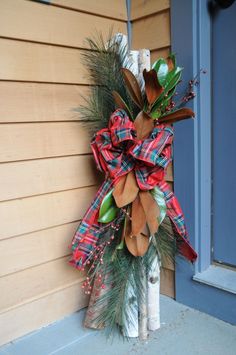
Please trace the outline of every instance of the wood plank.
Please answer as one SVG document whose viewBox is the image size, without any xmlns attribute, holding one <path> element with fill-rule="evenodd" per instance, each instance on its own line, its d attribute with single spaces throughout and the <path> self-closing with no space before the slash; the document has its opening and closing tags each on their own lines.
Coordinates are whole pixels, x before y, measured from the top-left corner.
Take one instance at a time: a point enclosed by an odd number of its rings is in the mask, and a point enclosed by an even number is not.
<svg viewBox="0 0 236 355">
<path fill-rule="evenodd" d="M 170 270 L 175 270 L 175 264 L 169 259 L 165 259 L 162 265 L 163 268 Z"/>
<path fill-rule="evenodd" d="M 137 19 L 141 18 L 145 16 L 151 15 L 160 11 L 170 8 L 170 0 L 143 0 L 132 0 L 131 3 L 131 21 Z"/>
<path fill-rule="evenodd" d="M 55 259 L 68 255 L 72 252 L 69 246 L 79 224 L 79 220 L 75 222 L 68 223 L 54 227 L 6 239 L 0 241 L 0 276 L 3 276 L 12 273 L 44 263 L 46 263 Z"/>
<path fill-rule="evenodd" d="M 113 0 L 112 3 L 112 7 L 110 0 L 100 0 L 96 2 L 95 1 L 79 0 L 52 0 L 52 4 L 58 5 L 77 10 L 79 10 L 95 14 L 98 14 L 102 16 L 105 16 L 122 20 L 127 20 L 127 16 L 126 1 L 124 0 Z"/>
<path fill-rule="evenodd" d="M 161 278 L 160 289 L 160 293 L 170 297 L 173 298 L 175 298 L 175 271 L 167 269 L 162 267 L 161 270 Z"/>
<path fill-rule="evenodd" d="M 88 187 L 53 193 L 19 199 L 0 203 L 0 214 L 1 218 L 0 231 L 0 239 L 8 238 L 14 236 L 39 230 L 78 220 L 82 218 L 90 203 L 93 199 L 98 187 L 94 186 L 95 187 Z"/>
<path fill-rule="evenodd" d="M 90 91 L 89 87 L 74 85 L 52 84 L 36 83 L 0 81 L 0 122 L 12 122 L 61 121 L 80 120 L 80 115 L 77 110 L 80 105 L 84 103 L 82 96 L 88 96 Z"/>
<path fill-rule="evenodd" d="M 169 182 L 173 182 L 173 166 L 171 162 L 167 168 L 165 178 L 165 180 Z"/>
<path fill-rule="evenodd" d="M 59 259 L 14 273 L 0 278 L 0 289 L 2 290 L 0 294 L 0 314 L 42 297 L 44 297 L 48 294 L 53 293 L 61 289 L 68 287 L 73 284 L 77 283 L 85 278 L 85 272 L 81 272 L 71 266 L 68 262 L 69 257 L 65 257 Z"/>
<path fill-rule="evenodd" d="M 0 38 L 0 50 L 1 54 L 0 59 L 0 80 L 26 81 L 47 82 L 78 84 L 89 84 L 89 80 L 87 76 L 85 68 L 81 61 L 82 57 L 81 55 L 82 51 L 78 49 L 66 48 L 48 45 L 27 42 L 11 40 Z"/>
<path fill-rule="evenodd" d="M 43 158 L 57 156 L 81 154 L 90 153 L 90 136 L 87 128 L 84 124 L 76 122 L 44 122 L 42 123 L 27 123 L 5 124 L 1 125 L 0 136 L 1 145 L 2 147 L 0 153 L 0 161 L 5 162 L 28 159 Z"/>
<path fill-rule="evenodd" d="M 76 156 L 49 158 L 37 160 L 21 161 L 2 164 L 0 166 L 0 201 L 52 192 L 93 185 L 99 182 L 101 182 L 103 175 L 97 170 L 93 156 L 87 155 L 85 156 Z M 168 181 L 173 181 L 173 173 L 172 166 L 170 163 L 165 178 Z"/>
<path fill-rule="evenodd" d="M 50 324 L 70 314 L 71 314 L 84 307 L 88 304 L 88 299 L 82 291 L 80 282 L 76 284 L 43 297 L 0 315 L 0 327 L 1 331 L 0 340 L 0 345 L 6 344 L 10 341 L 42 327 Z"/>
<path fill-rule="evenodd" d="M 8 163 L 0 165 L 0 201 L 52 192 L 94 185 L 98 183 L 98 174 L 93 157 L 85 155 L 87 156 L 74 156 L 25 161 Z"/>
<path fill-rule="evenodd" d="M 0 152 L 0 161 L 5 162 L 28 159 L 32 159 L 57 156 L 57 157 L 65 155 L 85 154 L 91 152 L 90 145 L 91 134 L 89 134 L 88 127 L 82 123 L 76 122 L 44 122 L 42 123 L 27 123 L 5 124 L 1 126 L 0 135 L 0 139 L 3 148 Z M 172 174 L 169 167 L 167 174 L 167 180 L 173 181 Z M 4 174 L 4 170 L 10 167 L 10 169 L 14 169 L 13 165 L 9 165 L 1 168 Z M 7 178 L 6 174 L 1 177 L 3 180 Z M 12 193 L 6 191 L 3 193 Z M 21 166 L 21 164 L 15 166 Z M 42 162 L 38 164 L 43 164 Z"/>
<path fill-rule="evenodd" d="M 30 1 L 14 0 L 14 7 L 11 1 L 7 0 L 1 0 L 0 9 L 0 32 L 3 37 L 27 40 L 46 43 L 83 48 L 87 47 L 85 38 L 93 35 L 94 29 L 107 35 L 109 28 L 114 27 L 114 33 L 119 32 L 126 33 L 126 23 L 102 17 L 61 8 L 54 6 L 45 6 L 45 4 Z"/>
<path fill-rule="evenodd" d="M 162 47 L 170 46 L 170 20 L 169 11 L 166 11 L 134 22 L 132 30 L 132 49 L 147 48 L 151 50 Z"/>
<path fill-rule="evenodd" d="M 170 53 L 170 47 L 164 47 L 166 48 L 161 48 L 151 51 L 151 62 L 152 64 L 158 59 L 161 57 L 163 58 L 167 58 Z"/>
</svg>

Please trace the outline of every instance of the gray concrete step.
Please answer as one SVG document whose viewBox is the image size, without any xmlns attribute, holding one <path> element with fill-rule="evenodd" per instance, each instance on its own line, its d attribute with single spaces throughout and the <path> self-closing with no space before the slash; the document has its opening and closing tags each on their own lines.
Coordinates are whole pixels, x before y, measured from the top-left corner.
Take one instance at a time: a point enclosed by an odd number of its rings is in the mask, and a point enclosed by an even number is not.
<svg viewBox="0 0 236 355">
<path fill-rule="evenodd" d="M 141 342 L 135 338 L 127 342 L 116 333 L 112 341 L 106 338 L 105 332 L 86 329 L 82 328 L 82 322 L 84 315 L 84 310 L 75 313 L 63 319 L 20 338 L 0 348 L 0 355 L 104 355 L 171 355 L 236 355 L 236 326 L 227 323 L 181 304 L 168 297 L 161 295 L 161 328 L 157 331 L 151 332 L 148 341 Z"/>
</svg>

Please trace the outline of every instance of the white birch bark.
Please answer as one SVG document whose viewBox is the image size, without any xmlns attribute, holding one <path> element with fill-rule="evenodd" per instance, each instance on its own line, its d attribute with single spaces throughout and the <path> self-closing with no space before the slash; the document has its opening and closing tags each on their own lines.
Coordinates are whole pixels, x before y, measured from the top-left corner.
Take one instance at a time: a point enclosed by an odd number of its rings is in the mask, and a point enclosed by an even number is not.
<svg viewBox="0 0 236 355">
<path fill-rule="evenodd" d="M 141 277 L 142 283 L 141 288 L 142 286 L 142 295 L 140 295 L 139 304 L 139 336 L 140 340 L 146 340 L 148 337 L 148 321 L 147 302 L 147 280 L 145 267 L 143 266 L 140 271 L 141 273 Z"/>
<path fill-rule="evenodd" d="M 160 267 L 161 265 L 160 260 L 158 256 L 156 256 L 153 262 L 150 270 L 148 274 L 148 293 L 147 298 L 148 320 L 148 329 L 152 331 L 156 330 L 160 328 Z"/>
<path fill-rule="evenodd" d="M 146 340 L 148 337 L 148 321 L 147 298 L 147 282 L 146 271 L 144 267 L 141 268 L 142 291 L 142 295 L 138 301 L 139 311 L 139 336 L 140 340 Z M 132 69 L 133 72 L 136 76 L 138 80 L 141 87 L 144 85 L 144 80 L 142 75 L 144 68 L 150 71 L 150 51 L 145 49 L 137 51 L 130 51 L 130 54 L 133 59 L 134 63 Z"/>
<path fill-rule="evenodd" d="M 123 332 L 130 337 L 136 337 L 139 335 L 140 339 L 145 340 L 148 336 L 148 330 L 155 330 L 160 328 L 160 268 L 161 264 L 158 255 L 151 266 L 147 279 L 145 269 L 142 270 L 142 285 L 143 295 L 142 300 L 137 300 L 133 287 L 131 283 L 128 285 L 127 296 L 128 301 L 126 306 L 126 310 L 132 322 L 125 322 Z M 143 50 L 130 51 L 130 56 L 133 63 L 130 69 L 138 79 L 141 86 L 145 85 L 142 74 L 145 67 L 149 71 L 151 66 L 150 61 L 150 50 L 146 49 L 141 49 Z M 122 44 L 128 45 L 127 36 L 119 33 L 114 36 L 114 41 L 122 36 Z"/>
<path fill-rule="evenodd" d="M 124 336 L 131 337 L 138 337 L 139 335 L 139 331 L 138 316 L 139 310 L 137 296 L 135 293 L 133 285 L 134 280 L 130 280 L 130 282 L 128 283 L 126 292 L 127 296 L 126 311 L 127 317 L 124 321 L 123 323 L 123 327 L 122 331 Z"/>
</svg>

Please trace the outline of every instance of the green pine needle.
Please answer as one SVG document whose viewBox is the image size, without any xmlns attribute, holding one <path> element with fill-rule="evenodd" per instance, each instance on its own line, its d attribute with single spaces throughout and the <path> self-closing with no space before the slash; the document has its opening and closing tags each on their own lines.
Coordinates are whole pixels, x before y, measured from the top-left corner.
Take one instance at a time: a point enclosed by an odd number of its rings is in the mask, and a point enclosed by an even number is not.
<svg viewBox="0 0 236 355">
<path fill-rule="evenodd" d="M 102 34 L 97 33 L 93 38 L 87 38 L 86 41 L 89 49 L 82 52 L 82 60 L 87 70 L 88 76 L 92 84 L 89 97 L 82 96 L 85 103 L 78 108 L 82 118 L 85 122 L 90 121 L 94 122 L 93 130 L 107 127 L 110 116 L 114 111 L 116 109 L 114 100 L 111 92 L 116 90 L 127 104 L 133 116 L 136 117 L 139 110 L 133 102 L 126 88 L 121 70 L 121 67 L 130 68 L 132 64 L 129 54 L 128 47 L 121 42 L 122 37 L 115 42 L 112 38 L 112 30 L 110 30 L 106 40 Z"/>
<path fill-rule="evenodd" d="M 88 275 L 93 279 L 99 274 L 105 275 L 103 282 L 105 286 L 105 291 L 97 300 L 94 306 L 94 311 L 102 309 L 102 312 L 97 311 L 98 315 L 94 322 L 98 325 L 105 325 L 108 336 L 112 335 L 114 330 L 120 327 L 124 331 L 124 324 L 132 323 L 132 314 L 127 306 L 128 302 L 135 302 L 142 303 L 144 295 L 143 291 L 142 274 L 144 269 L 147 277 L 151 266 L 156 256 L 161 260 L 161 265 L 165 259 L 169 259 L 175 262 L 175 256 L 180 255 L 177 242 L 173 232 L 171 222 L 168 216 L 164 220 L 160 226 L 158 232 L 152 239 L 147 252 L 143 257 L 134 257 L 125 246 L 123 249 L 117 249 L 120 239 L 117 235 L 111 245 L 107 246 L 103 258 L 103 265 L 97 262 L 95 270 Z M 129 298 L 128 290 L 129 284 L 133 288 L 135 297 L 133 300 Z"/>
</svg>

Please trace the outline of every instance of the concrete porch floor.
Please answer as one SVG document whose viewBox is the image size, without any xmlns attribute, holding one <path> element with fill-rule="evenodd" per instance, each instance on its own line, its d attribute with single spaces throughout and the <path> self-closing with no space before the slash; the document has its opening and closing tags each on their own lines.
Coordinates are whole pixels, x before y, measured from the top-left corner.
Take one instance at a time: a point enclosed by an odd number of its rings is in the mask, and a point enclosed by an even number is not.
<svg viewBox="0 0 236 355">
<path fill-rule="evenodd" d="M 82 322 L 84 314 L 83 310 L 75 313 L 59 321 L 53 323 L 5 345 L 0 348 L 0 355 L 49 355 L 53 354 L 62 355 L 130 355 L 134 354 L 139 355 L 143 354 L 148 355 L 193 355 L 197 354 L 206 355 L 236 355 L 236 326 L 235 326 L 183 305 L 168 297 L 161 295 L 161 328 L 155 332 L 151 332 L 148 341 L 141 342 L 136 339 L 125 341 L 117 335 L 114 337 L 112 342 L 106 338 L 105 334 L 101 331 L 95 331 L 82 328 Z"/>
</svg>

